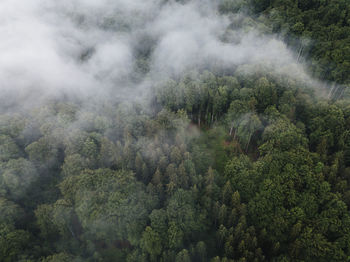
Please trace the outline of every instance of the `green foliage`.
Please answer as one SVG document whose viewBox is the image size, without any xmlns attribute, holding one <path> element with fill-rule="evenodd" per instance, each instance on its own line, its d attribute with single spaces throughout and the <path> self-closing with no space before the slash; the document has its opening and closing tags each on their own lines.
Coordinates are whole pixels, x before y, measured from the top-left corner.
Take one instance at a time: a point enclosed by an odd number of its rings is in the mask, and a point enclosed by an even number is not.
<svg viewBox="0 0 350 262">
<path fill-rule="evenodd" d="M 7 161 L 11 159 L 19 157 L 20 153 L 20 149 L 19 148 L 16 144 L 14 140 L 9 136 L 5 135 L 1 135 L 0 138 L 0 161 Z"/>
<path fill-rule="evenodd" d="M 0 197 L 0 224 L 11 224 L 24 218 L 24 213 L 23 209 L 13 202 L 8 200 L 5 198 Z"/>
<path fill-rule="evenodd" d="M 57 253 L 59 254 L 55 254 L 42 259 L 41 262 L 71 262 L 71 261 L 75 262 L 84 261 L 71 255 L 66 253 Z"/>
<path fill-rule="evenodd" d="M 9 224 L 0 224 L 0 261 L 6 262 L 17 261 L 19 255 L 23 253 L 23 249 L 29 245 L 30 237 L 30 233 L 26 231 L 22 230 L 15 229 L 13 225 Z"/>
<path fill-rule="evenodd" d="M 154 231 L 151 227 L 147 226 L 145 230 L 142 235 L 141 244 L 141 248 L 150 255 L 151 262 L 152 261 L 156 261 L 158 256 L 161 254 L 162 250 L 162 242 L 160 237 L 158 233 Z"/>
<path fill-rule="evenodd" d="M 350 5 L 349 1 L 340 0 L 324 1 L 312 1 L 314 0 L 298 1 L 289 0 L 285 1 L 270 1 L 252 0 L 254 12 L 266 15 L 265 22 L 275 32 L 282 32 L 288 44 L 295 47 L 298 53 L 299 58 L 303 56 L 311 59 L 310 68 L 316 77 L 341 83 L 349 84 L 349 72 L 350 51 L 348 43 L 350 40 L 350 11 Z"/>
<path fill-rule="evenodd" d="M 0 188 L 4 195 L 14 199 L 22 198 L 28 188 L 37 178 L 38 174 L 33 164 L 29 161 L 23 158 L 17 159 L 12 159 L 7 162 L 0 165 Z"/>
<path fill-rule="evenodd" d="M 350 116 L 349 91 L 336 85 L 328 96 L 322 94 L 322 86 L 315 90 L 304 81 L 273 75 L 265 69 L 244 64 L 226 71 L 216 68 L 186 74 L 166 81 L 154 87 L 150 105 L 113 101 L 87 104 L 84 99 L 51 101 L 26 112 L 0 114 L 0 262 L 25 261 L 53 262 L 58 261 L 197 261 L 202 262 L 255 261 L 348 261 L 350 256 Z M 299 61 L 303 56 L 311 58 L 310 67 L 315 76 L 344 84 L 348 83 L 349 61 L 349 3 L 343 0 L 327 1 L 249 1 L 223 0 L 218 2 L 218 15 L 226 15 L 231 27 L 242 25 L 242 30 L 259 27 L 262 31 L 280 32 L 290 47 L 297 49 Z M 150 64 L 149 58 L 151 50 L 136 55 L 136 82 L 147 76 Z M 240 11 L 249 12 L 253 9 L 257 16 L 240 18 L 228 14 Z M 229 42 L 230 33 L 228 29 L 223 38 Z"/>
<path fill-rule="evenodd" d="M 65 200 L 71 203 L 83 229 L 90 238 L 99 239 L 109 242 L 119 240 L 127 240 L 134 244 L 138 243 L 140 235 L 147 221 L 147 217 L 150 211 L 156 204 L 156 199 L 146 193 L 142 184 L 136 181 L 132 173 L 123 171 L 116 172 L 108 169 L 101 169 L 94 171 L 87 170 L 76 176 L 72 176 L 67 178 L 60 184 L 60 188 Z"/>
</svg>

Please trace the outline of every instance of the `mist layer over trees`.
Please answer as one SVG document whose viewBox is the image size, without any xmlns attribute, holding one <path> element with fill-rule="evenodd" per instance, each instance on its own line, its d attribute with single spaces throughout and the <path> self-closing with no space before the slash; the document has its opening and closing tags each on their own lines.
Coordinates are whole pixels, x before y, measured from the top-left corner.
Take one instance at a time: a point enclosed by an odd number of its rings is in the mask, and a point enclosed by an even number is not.
<svg viewBox="0 0 350 262">
<path fill-rule="evenodd" d="M 348 88 L 350 71 L 350 2 L 343 0 L 322 1 L 198 0 L 109 0 L 39 1 L 2 0 L 0 7 L 0 261 L 43 262 L 88 261 L 186 261 L 213 262 L 250 261 L 348 261 L 350 256 L 350 93 Z"/>
</svg>

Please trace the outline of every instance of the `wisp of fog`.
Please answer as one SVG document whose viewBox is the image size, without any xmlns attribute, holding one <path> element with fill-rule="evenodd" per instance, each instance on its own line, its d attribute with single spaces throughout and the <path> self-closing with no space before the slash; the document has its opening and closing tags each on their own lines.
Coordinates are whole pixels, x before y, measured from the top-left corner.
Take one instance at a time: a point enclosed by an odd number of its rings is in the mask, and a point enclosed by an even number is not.
<svg viewBox="0 0 350 262">
<path fill-rule="evenodd" d="M 246 18 L 243 13 L 229 16 L 219 14 L 217 7 L 220 1 L 189 1 L 185 3 L 157 0 L 69 0 L 55 1 L 33 0 L 2 0 L 0 4 L 0 90 L 6 103 L 36 104 L 39 100 L 65 95 L 83 97 L 95 96 L 106 97 L 120 97 L 124 99 L 139 98 L 158 82 L 170 77 L 180 76 L 191 70 L 198 70 L 217 65 L 226 70 L 245 64 L 260 64 L 272 69 L 277 73 L 287 73 L 295 78 L 310 80 L 302 66 L 296 61 L 295 54 L 276 36 L 266 35 L 252 27 L 233 27 L 233 23 L 243 24 Z"/>
</svg>

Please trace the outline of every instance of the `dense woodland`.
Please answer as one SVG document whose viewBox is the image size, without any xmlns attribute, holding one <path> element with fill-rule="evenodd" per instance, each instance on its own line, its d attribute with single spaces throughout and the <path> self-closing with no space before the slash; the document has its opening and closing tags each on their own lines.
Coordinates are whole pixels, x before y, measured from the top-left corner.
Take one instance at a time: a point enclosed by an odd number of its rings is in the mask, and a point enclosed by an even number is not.
<svg viewBox="0 0 350 262">
<path fill-rule="evenodd" d="M 152 97 L 144 103 L 100 101 L 98 105 L 68 98 L 55 99 L 30 110 L 4 111 L 0 116 L 0 261 L 8 262 L 123 261 L 205 262 L 254 261 L 350 261 L 350 91 L 345 86 L 349 84 L 350 68 L 350 2 L 345 0 L 269 1 L 241 1 L 223 0 L 219 8 L 221 13 L 228 14 L 243 10 L 251 15 L 249 24 L 259 25 L 266 32 L 279 33 L 301 59 L 307 60 L 310 73 L 314 76 L 333 84 L 340 92 L 324 86 L 315 89 L 304 82 L 273 74 L 261 68 L 246 73 L 247 64 L 233 69 L 229 72 L 220 69 L 192 71 L 181 77 L 167 80 L 153 87 Z M 138 69 L 140 74 L 147 74 L 147 54 L 140 54 Z"/>
<path fill-rule="evenodd" d="M 261 23 L 265 26 L 264 31 L 271 33 L 278 33 L 297 54 L 299 60 L 303 59 L 308 61 L 310 69 L 313 75 L 320 79 L 330 81 L 334 81 L 340 84 L 349 84 L 350 78 L 350 49 L 349 45 L 350 39 L 350 2 L 346 0 L 308 0 L 304 1 L 298 0 L 223 0 L 221 6 L 221 12 L 226 13 L 233 13 L 240 9 L 243 9 L 255 15 L 257 19 L 253 23 Z M 263 28 L 260 24 L 258 27 Z"/>
</svg>

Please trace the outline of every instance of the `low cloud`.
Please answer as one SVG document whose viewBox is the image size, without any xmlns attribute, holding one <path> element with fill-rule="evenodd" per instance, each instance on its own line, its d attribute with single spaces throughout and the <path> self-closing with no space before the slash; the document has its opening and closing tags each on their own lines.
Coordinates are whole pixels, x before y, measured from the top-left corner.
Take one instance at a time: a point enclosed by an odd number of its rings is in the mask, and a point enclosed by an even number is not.
<svg viewBox="0 0 350 262">
<path fill-rule="evenodd" d="M 67 0 L 50 2 L 39 0 L 3 0 L 0 4 L 0 89 L 7 104 L 35 104 L 41 100 L 63 95 L 83 97 L 95 96 L 106 97 L 119 97 L 125 99 L 133 99 L 144 93 L 161 79 L 173 76 L 178 76 L 192 70 L 207 68 L 218 65 L 222 68 L 228 69 L 247 64 L 262 64 L 278 74 L 287 74 L 292 77 L 311 81 L 304 69 L 296 60 L 295 54 L 288 49 L 284 43 L 275 36 L 265 35 L 251 27 L 244 27 L 244 14 L 238 14 L 230 17 L 219 14 L 217 10 L 218 1 L 188 1 L 184 4 L 173 1 L 149 0 L 119 0 L 113 1 Z M 145 62 L 148 72 L 135 80 L 138 60 L 143 55 L 148 57 Z M 236 24 L 242 22 L 242 28 L 236 29 L 231 27 L 233 20 Z"/>
</svg>

